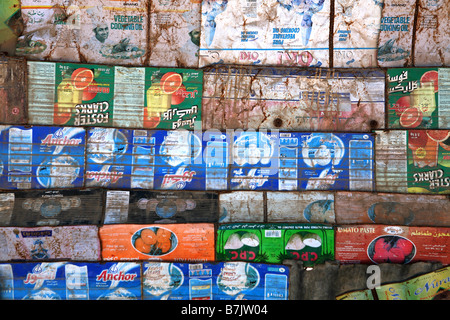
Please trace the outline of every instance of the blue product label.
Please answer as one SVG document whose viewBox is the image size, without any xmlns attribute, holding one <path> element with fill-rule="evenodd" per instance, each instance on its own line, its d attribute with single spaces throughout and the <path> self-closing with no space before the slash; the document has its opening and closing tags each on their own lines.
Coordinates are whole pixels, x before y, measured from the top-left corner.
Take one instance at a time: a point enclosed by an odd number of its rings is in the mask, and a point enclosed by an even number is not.
<svg viewBox="0 0 450 320">
<path fill-rule="evenodd" d="M 0 144 L 2 144 L 1 163 L 2 174 L 0 181 L 3 188 L 8 189 L 31 189 L 54 188 L 69 188 L 82 187 L 84 182 L 85 136 L 84 128 L 34 126 L 30 128 L 21 126 L 0 126 Z"/>
<path fill-rule="evenodd" d="M 232 300 L 239 299 L 256 300 L 273 299 L 288 300 L 288 287 L 289 269 L 284 265 L 255 264 L 243 262 L 205 263 L 193 264 L 158 262 L 145 262 L 143 266 L 143 291 L 145 300 Z"/>
</svg>

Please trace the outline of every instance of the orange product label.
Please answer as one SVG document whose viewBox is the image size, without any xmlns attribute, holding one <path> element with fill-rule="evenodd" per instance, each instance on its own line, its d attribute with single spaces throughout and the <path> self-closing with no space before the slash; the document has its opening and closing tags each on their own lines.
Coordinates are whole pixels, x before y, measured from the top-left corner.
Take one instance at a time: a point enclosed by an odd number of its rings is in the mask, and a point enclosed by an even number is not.
<svg viewBox="0 0 450 320">
<path fill-rule="evenodd" d="M 102 248 L 102 256 L 103 260 L 111 261 L 132 260 L 149 260 L 168 261 L 199 262 L 214 261 L 215 256 L 214 233 L 214 224 L 202 223 L 194 224 L 154 224 L 150 225 L 130 224 L 105 225 L 101 227 L 99 231 Z"/>
</svg>

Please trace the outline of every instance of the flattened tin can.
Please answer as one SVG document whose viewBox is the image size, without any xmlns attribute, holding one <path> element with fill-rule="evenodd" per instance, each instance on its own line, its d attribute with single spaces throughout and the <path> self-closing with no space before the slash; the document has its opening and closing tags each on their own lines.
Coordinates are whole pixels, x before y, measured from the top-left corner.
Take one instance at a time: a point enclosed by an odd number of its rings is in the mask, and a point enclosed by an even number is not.
<svg viewBox="0 0 450 320">
<path fill-rule="evenodd" d="M 207 130 L 212 129 L 277 129 L 287 131 L 327 131 L 368 132 L 377 128 L 384 128 L 385 118 L 385 73 L 379 70 L 360 70 L 312 69 L 260 67 L 224 66 L 207 68 L 204 73 L 204 92 L 202 101 L 203 113 L 202 117 L 203 129 Z"/>
<path fill-rule="evenodd" d="M 150 17 L 149 46 L 151 49 L 149 60 L 149 65 L 160 67 L 179 67 L 198 68 L 200 41 L 201 19 L 201 1 L 193 0 L 178 0 L 174 1 L 151 1 Z"/>
<path fill-rule="evenodd" d="M 334 260 L 334 231 L 332 225 L 308 224 L 297 224 L 273 223 L 269 224 L 247 223 L 220 224 L 217 231 L 217 241 L 216 245 L 217 249 L 216 261 L 245 261 L 259 263 L 281 263 L 284 259 L 301 260 L 305 266 L 312 266 L 328 260 Z"/>
<path fill-rule="evenodd" d="M 450 130 L 392 130 L 388 131 L 376 131 L 376 191 L 381 192 L 421 193 L 450 194 Z"/>
<path fill-rule="evenodd" d="M 142 191 L 134 190 L 130 191 L 120 190 L 106 190 L 105 217 L 104 224 L 127 223 L 136 223 L 140 224 L 157 223 L 215 223 L 219 221 L 218 199 L 219 194 L 211 192 L 167 191 Z"/>
<path fill-rule="evenodd" d="M 450 68 L 394 68 L 387 70 L 388 91 L 388 95 L 387 99 L 389 104 L 387 112 L 389 128 L 418 129 L 446 129 L 450 128 L 450 106 L 449 102 L 450 92 Z"/>
<path fill-rule="evenodd" d="M 414 66 L 450 66 L 450 52 L 448 49 L 450 45 L 450 40 L 448 36 L 449 20 L 448 12 L 450 11 L 450 2 L 443 0 L 430 1 L 424 0 L 417 0 L 418 4 L 417 8 L 418 12 L 415 35 Z"/>
<path fill-rule="evenodd" d="M 338 68 L 352 67 L 357 68 L 377 67 L 377 46 L 380 29 L 380 24 L 383 2 L 378 0 L 357 0 L 353 1 L 341 0 L 334 0 L 334 10 L 333 51 L 333 67 Z"/>
<path fill-rule="evenodd" d="M 84 225 L 97 225 L 102 222 L 104 201 L 103 196 L 103 191 L 99 189 L 97 190 L 59 190 L 37 191 L 19 191 L 4 193 L 0 193 L 0 212 L 2 212 L 0 222 L 0 226 L 33 227 L 41 226 Z"/>
<path fill-rule="evenodd" d="M 202 70 L 140 67 L 128 67 L 86 64 L 80 64 L 28 61 L 28 94 L 30 98 L 28 103 L 30 123 L 35 124 L 81 126 L 102 126 L 136 128 L 191 129 L 201 126 Z"/>
<path fill-rule="evenodd" d="M 412 66 L 412 47 L 414 40 L 413 34 L 415 22 L 416 0 L 384 0 L 381 19 L 378 46 L 377 60 L 380 67 L 397 67 Z"/>
<path fill-rule="evenodd" d="M 8 227 L 0 228 L 0 261 L 60 260 L 87 260 L 96 261 L 100 260 L 100 256 L 101 250 L 97 226 L 58 226 L 56 227 L 38 227 L 30 228 Z"/>
<path fill-rule="evenodd" d="M 419 194 L 415 195 L 408 194 L 388 193 L 348 192 L 338 191 L 335 195 L 335 201 L 336 223 L 341 224 L 376 224 L 395 225 L 445 227 L 450 225 L 450 215 L 448 211 L 450 204 L 450 197 L 442 195 L 423 195 Z"/>
<path fill-rule="evenodd" d="M 244 262 L 201 263 L 193 264 L 158 262 L 143 262 L 143 300 L 235 300 L 239 299 L 252 300 L 288 300 L 290 283 L 289 284 L 290 271 L 289 267 L 284 265 L 273 265 Z"/>
<path fill-rule="evenodd" d="M 193 223 L 189 224 L 152 224 L 148 225 L 140 224 L 116 224 L 104 225 L 98 229 L 102 245 L 102 259 L 106 261 L 145 260 L 192 262 L 209 262 L 215 260 L 214 235 L 214 224 L 204 223 Z"/>
<path fill-rule="evenodd" d="M 202 24 L 200 48 L 200 67 L 217 63 L 238 64 L 283 65 L 306 67 L 317 66 L 329 67 L 330 0 L 322 0 L 305 2 L 265 0 L 256 2 L 250 1 L 231 2 L 219 0 L 208 0 L 202 2 Z"/>
<path fill-rule="evenodd" d="M 226 193 L 222 192 L 219 194 L 220 212 L 221 212 L 220 219 L 220 223 L 243 222 L 248 222 L 259 223 L 265 222 L 265 208 L 267 207 L 266 192 L 260 191 L 233 191 Z"/>
<path fill-rule="evenodd" d="M 4 264 L 0 265 L 0 269 L 7 275 L 10 286 L 9 295 L 0 296 L 1 299 L 16 300 L 141 300 L 141 264 L 133 262 L 109 262 L 105 263 L 85 262 L 71 262 L 64 261 L 60 262 L 22 263 Z"/>
<path fill-rule="evenodd" d="M 68 4 L 62 1 L 41 0 L 24 0 L 22 4 L 22 15 L 25 25 L 24 33 L 18 40 L 16 48 L 16 55 L 23 55 L 32 60 L 79 62 L 122 65 L 142 65 L 145 60 L 147 52 L 148 8 L 148 0 L 126 0 L 119 3 L 113 0 L 97 1 L 88 4 L 81 0 L 72 1 Z"/>
<path fill-rule="evenodd" d="M 26 92 L 27 84 L 27 67 L 25 59 L 18 57 L 10 57 L 0 54 L 0 100 L 2 103 L 0 115 L 0 123 L 11 124 L 20 124 L 27 123 L 27 96 Z"/>
<path fill-rule="evenodd" d="M 0 3 L 0 52 L 6 52 L 8 55 L 13 56 L 15 51 L 15 48 L 18 36 L 22 33 L 24 28 L 23 23 L 21 12 L 21 0 L 5 0 Z"/>
<path fill-rule="evenodd" d="M 85 156 L 85 128 L 31 126 L 33 127 L 1 125 L 0 129 L 1 159 L 1 169 L 3 174 L 0 179 L 0 185 L 2 189 L 37 189 L 60 188 L 78 188 L 83 186 L 84 182 Z"/>
<path fill-rule="evenodd" d="M 449 249 L 450 241 L 450 228 L 424 227 L 403 226 L 391 225 L 344 225 L 336 227 L 335 234 L 336 253 L 335 258 L 344 264 L 349 263 L 391 263 L 406 264 L 411 262 L 426 261 L 440 261 L 444 266 L 450 263 Z"/>
</svg>

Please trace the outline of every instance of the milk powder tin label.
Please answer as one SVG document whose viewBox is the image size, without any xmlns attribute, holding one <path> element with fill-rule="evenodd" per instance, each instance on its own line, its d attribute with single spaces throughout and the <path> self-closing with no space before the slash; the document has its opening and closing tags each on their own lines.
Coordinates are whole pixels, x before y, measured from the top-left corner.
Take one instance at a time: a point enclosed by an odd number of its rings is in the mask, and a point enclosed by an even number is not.
<svg viewBox="0 0 450 320">
<path fill-rule="evenodd" d="M 0 253 L 0 261 L 56 260 L 69 259 L 72 260 L 90 260 L 95 261 L 100 260 L 100 245 L 97 226 L 64 226 L 60 227 L 46 227 L 24 228 L 8 227 L 0 228 L 0 242 L 1 246 Z"/>
<path fill-rule="evenodd" d="M 448 248 L 450 244 L 449 237 L 450 233 L 448 228 L 379 225 L 345 225 L 336 227 L 336 235 L 335 239 L 336 243 L 336 259 L 344 263 L 387 263 L 385 262 L 404 264 L 417 261 L 437 261 L 441 262 L 445 265 L 449 264 L 450 260 Z"/>
<path fill-rule="evenodd" d="M 0 226 L 17 226 L 30 227 L 50 225 L 96 225 L 102 223 L 103 207 L 103 190 L 48 190 L 46 191 L 29 191 L 23 192 L 17 191 L 13 193 L 0 193 L 0 212 L 2 212 L 0 222 Z"/>
<path fill-rule="evenodd" d="M 0 141 L 2 145 L 1 164 L 2 175 L 0 182 L 3 189 L 20 189 L 69 188 L 82 187 L 84 180 L 85 136 L 85 130 L 81 128 L 61 127 L 37 127 L 12 126 L 2 125 L 0 129 Z"/>
<path fill-rule="evenodd" d="M 161 260 L 168 261 L 203 262 L 214 261 L 214 225 L 206 223 L 196 223 L 194 224 L 156 224 L 152 225 L 124 224 L 105 225 L 99 228 L 99 233 L 102 244 L 102 259 L 106 261 L 137 260 Z"/>
<path fill-rule="evenodd" d="M 334 260 L 334 231 L 332 226 L 313 224 L 269 224 L 236 223 L 232 224 L 224 224 L 220 225 L 217 231 L 217 261 L 239 261 L 275 263 L 280 263 L 285 259 L 301 260 L 305 266 L 311 266 L 329 260 Z"/>
<path fill-rule="evenodd" d="M 448 82 L 450 71 L 446 68 L 396 68 L 387 70 L 389 108 L 388 109 L 388 124 L 390 128 L 421 129 L 446 129 L 450 127 L 450 107 L 449 103 L 450 89 Z"/>
<path fill-rule="evenodd" d="M 328 66 L 329 52 L 330 0 L 311 1 L 304 3 L 300 3 L 293 1 L 281 1 L 267 0 L 255 2 L 251 1 L 230 2 L 219 0 L 208 0 L 202 2 L 202 23 L 199 67 L 216 63 L 278 65 L 303 66 Z"/>
<path fill-rule="evenodd" d="M 450 130 L 409 130 L 405 131 L 395 130 L 383 132 L 377 132 L 376 145 L 377 158 L 376 156 L 377 191 L 388 192 L 433 193 L 449 193 L 450 187 L 449 169 L 450 165 L 450 152 L 449 148 L 450 138 Z"/>
<path fill-rule="evenodd" d="M 141 265 L 133 262 L 86 263 L 64 262 L 25 263 L 5 264 L 0 265 L 3 283 L 6 289 L 0 299 L 21 300 L 141 300 Z"/>
<path fill-rule="evenodd" d="M 35 124 L 67 125 L 74 126 L 108 126 L 141 128 L 184 129 L 193 129 L 201 126 L 202 70 L 176 69 L 141 67 L 127 67 L 85 64 L 78 64 L 28 61 L 28 77 L 29 113 L 30 123 Z"/>
<path fill-rule="evenodd" d="M 211 192 L 167 191 L 138 191 L 108 190 L 106 194 L 105 215 L 104 224 L 123 223 L 137 223 L 141 224 L 152 223 L 160 223 L 213 222 L 218 222 L 219 218 L 218 203 L 218 194 Z"/>
<path fill-rule="evenodd" d="M 384 127 L 385 117 L 385 73 L 375 70 L 342 70 L 318 68 L 314 69 L 258 67 L 215 67 L 207 68 L 204 73 L 204 92 L 202 101 L 203 113 L 202 117 L 203 129 L 217 129 L 221 130 L 234 129 L 277 129 L 285 131 L 329 131 L 368 132 L 374 129 Z"/>
<path fill-rule="evenodd" d="M 235 300 L 239 299 L 254 300 L 288 300 L 290 271 L 285 265 L 270 265 L 245 262 L 201 263 L 193 264 L 158 262 L 143 262 L 143 300 Z"/>
</svg>

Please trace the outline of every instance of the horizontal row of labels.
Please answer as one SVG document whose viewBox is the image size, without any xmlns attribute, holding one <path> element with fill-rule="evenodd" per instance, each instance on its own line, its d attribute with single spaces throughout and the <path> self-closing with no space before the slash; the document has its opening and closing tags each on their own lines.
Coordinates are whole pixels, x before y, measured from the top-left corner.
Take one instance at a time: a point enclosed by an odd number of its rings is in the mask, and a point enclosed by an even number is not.
<svg viewBox="0 0 450 320">
<path fill-rule="evenodd" d="M 0 115 L 0 122 L 11 124 L 50 125 L 64 125 L 81 127 L 103 126 L 110 127 L 156 129 L 220 129 L 277 129 L 289 131 L 343 131 L 368 132 L 374 129 L 450 129 L 450 72 L 448 68 L 398 68 L 383 70 L 310 69 L 292 68 L 220 66 L 203 70 L 195 69 L 135 67 L 28 61 L 18 58 L 0 58 L 0 90 L 5 97 L 5 112 Z"/>
<path fill-rule="evenodd" d="M 403 264 L 422 261 L 429 262 L 437 261 L 445 265 L 450 264 L 450 228 L 438 227 L 423 227 L 371 224 L 338 225 L 287 223 L 230 223 L 217 225 L 208 223 L 186 223 L 182 224 L 124 224 L 65 226 L 53 226 L 29 228 L 21 227 L 0 227 L 0 261 L 10 262 L 66 260 L 77 261 L 111 261 L 206 262 L 228 262 L 243 261 L 255 263 L 267 263 L 282 264 L 284 260 L 292 260 L 301 261 L 306 268 L 329 261 L 338 261 L 343 264 L 354 263 L 370 264 L 389 263 Z"/>
<path fill-rule="evenodd" d="M 448 210 L 450 199 L 445 195 L 416 195 L 393 193 L 353 192 L 339 191 L 335 192 L 319 191 L 289 192 L 235 191 L 222 193 L 210 191 L 191 191 L 117 190 L 90 189 L 92 190 L 59 190 L 0 192 L 0 227 L 33 227 L 79 225 L 124 224 L 132 224 L 221 223 L 278 223 L 282 222 L 297 223 L 341 224 L 375 224 L 438 227 L 450 227 L 450 217 Z"/>
<path fill-rule="evenodd" d="M 71 1 L 70 5 L 62 7 L 54 0 L 9 0 L 11 11 L 6 14 L 5 36 L 13 37 L 23 29 L 14 50 L 16 55 L 22 55 L 34 60 L 67 61 L 87 61 L 93 63 L 107 64 L 202 67 L 219 63 L 298 66 L 307 67 L 316 66 L 363 67 L 416 65 L 414 66 L 436 66 L 449 65 L 446 23 L 449 4 L 444 0 L 427 1 L 419 0 L 404 0 L 400 6 L 396 0 L 377 1 L 361 0 L 357 3 L 350 3 L 340 0 L 322 0 L 308 3 L 307 8 L 296 2 L 269 0 L 236 2 L 220 1 L 190 1 L 184 0 L 156 3 L 147 0 L 93 1 L 88 4 L 82 0 Z"/>
<path fill-rule="evenodd" d="M 95 187 L 131 189 L 178 190 L 260 190 L 275 191 L 320 190 L 368 191 L 412 193 L 450 193 L 450 130 L 405 130 L 375 131 L 371 133 L 287 132 L 260 130 L 195 131 L 181 130 L 137 130 L 99 127 L 85 128 L 80 127 L 22 126 L 0 125 L 1 163 L 0 189 L 22 189 L 91 188 Z"/>
</svg>

